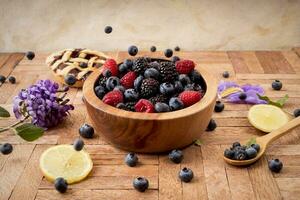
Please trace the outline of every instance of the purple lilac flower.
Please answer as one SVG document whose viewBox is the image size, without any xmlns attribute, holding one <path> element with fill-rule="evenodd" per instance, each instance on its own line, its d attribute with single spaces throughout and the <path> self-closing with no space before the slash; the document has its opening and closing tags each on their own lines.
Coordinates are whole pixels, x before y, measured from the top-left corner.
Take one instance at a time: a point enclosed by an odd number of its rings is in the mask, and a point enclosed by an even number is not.
<svg viewBox="0 0 300 200">
<path fill-rule="evenodd" d="M 31 119 L 33 124 L 44 128 L 48 128 L 56 126 L 63 118 L 67 116 L 69 111 L 74 109 L 73 105 L 66 103 L 70 100 L 67 99 L 63 100 L 64 96 L 60 98 L 55 94 L 61 92 L 66 92 L 69 88 L 64 88 L 63 90 L 59 90 L 59 85 L 51 80 L 39 80 L 36 84 L 32 85 L 26 89 L 21 90 L 19 94 L 14 97 L 13 104 L 13 111 L 17 119 L 29 116 Z"/>
<path fill-rule="evenodd" d="M 260 86 L 258 85 L 254 85 L 246 84 L 242 86 L 240 86 L 234 82 L 227 82 L 221 81 L 218 87 L 218 92 L 219 96 L 225 90 L 229 88 L 236 87 L 241 89 L 241 91 L 236 91 L 226 96 L 226 100 L 229 102 L 235 103 L 239 103 L 258 104 L 266 104 L 267 102 L 258 98 L 257 94 L 264 95 L 264 89 Z M 244 92 L 246 95 L 247 96 L 245 100 L 241 100 L 239 97 L 239 96 L 241 92 Z"/>
</svg>

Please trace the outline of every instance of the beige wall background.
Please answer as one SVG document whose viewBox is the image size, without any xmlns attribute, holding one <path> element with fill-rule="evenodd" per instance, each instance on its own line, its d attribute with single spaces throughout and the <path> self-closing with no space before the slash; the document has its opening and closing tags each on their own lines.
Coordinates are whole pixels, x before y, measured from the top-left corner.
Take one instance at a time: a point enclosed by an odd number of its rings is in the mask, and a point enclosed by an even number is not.
<svg viewBox="0 0 300 200">
<path fill-rule="evenodd" d="M 51 51 L 71 47 L 86 47 L 101 50 L 126 50 L 129 45 L 136 44 L 140 49 L 147 50 L 154 44 L 160 50 L 167 48 L 173 48 L 177 45 L 184 50 L 236 50 L 289 49 L 294 46 L 300 46 L 300 0 L 184 0 L 72 0 L 0 0 L 0 51 L 25 51 L 29 50 L 40 51 Z M 114 29 L 112 34 L 106 35 L 103 30 L 106 25 L 111 25 Z"/>
</svg>

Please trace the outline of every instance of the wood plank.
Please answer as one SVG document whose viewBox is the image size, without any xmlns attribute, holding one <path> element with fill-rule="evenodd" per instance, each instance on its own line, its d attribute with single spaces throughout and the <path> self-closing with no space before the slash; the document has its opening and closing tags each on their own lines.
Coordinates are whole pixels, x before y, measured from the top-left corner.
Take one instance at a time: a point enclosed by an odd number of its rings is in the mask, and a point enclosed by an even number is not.
<svg viewBox="0 0 300 200">
<path fill-rule="evenodd" d="M 235 73 L 248 73 L 250 72 L 247 65 L 244 60 L 240 52 L 234 51 L 230 51 L 229 50 L 228 55 L 232 63 L 233 67 L 235 71 Z"/>
<path fill-rule="evenodd" d="M 11 54 L 9 53 L 0 53 L 0 68 L 2 68 L 7 61 Z"/>
<path fill-rule="evenodd" d="M 0 74 L 6 76 L 6 77 L 10 75 L 13 70 L 24 56 L 24 53 L 14 53 L 9 56 L 9 57 L 6 61 L 4 65 L 0 68 Z"/>
<path fill-rule="evenodd" d="M 283 167 L 281 171 L 279 172 L 281 173 L 273 173 L 273 176 L 276 178 L 300 178 L 300 166 L 288 166 L 284 165 L 287 163 L 283 163 L 284 166 Z"/>
<path fill-rule="evenodd" d="M 167 200 L 171 199 L 178 200 L 182 199 L 182 184 L 178 177 L 178 174 L 180 170 L 180 164 L 175 164 L 170 161 L 167 156 L 159 156 L 159 199 L 162 200 Z"/>
<path fill-rule="evenodd" d="M 101 165 L 124 165 L 125 154 L 91 154 L 91 157 L 93 161 L 94 166 Z M 158 157 L 157 155 L 139 154 L 138 155 L 139 161 L 139 165 L 158 165 Z"/>
<path fill-rule="evenodd" d="M 243 58 L 244 61 L 248 68 L 251 74 L 252 73 L 257 73 L 261 74 L 265 72 L 264 71 L 258 59 L 255 54 L 255 52 L 251 51 L 241 51 L 240 53 Z"/>
<path fill-rule="evenodd" d="M 281 191 L 282 196 L 284 199 L 291 200 L 299 200 L 300 198 L 300 179 L 298 178 L 276 178 L 276 181 Z"/>
<path fill-rule="evenodd" d="M 238 79 L 246 80 L 250 79 L 257 80 L 267 80 L 265 79 L 273 80 L 277 79 L 282 81 L 283 80 L 299 80 L 300 76 L 299 74 L 237 74 L 236 77 Z"/>
<path fill-rule="evenodd" d="M 295 47 L 291 49 L 294 51 L 300 58 L 300 47 Z"/>
<path fill-rule="evenodd" d="M 208 199 L 216 200 L 223 199 L 221 200 L 231 199 L 231 196 L 228 182 L 224 165 L 224 162 L 222 158 L 221 150 L 219 145 L 203 145 L 201 147 L 203 159 L 204 171 L 206 186 L 207 187 Z"/>
<path fill-rule="evenodd" d="M 270 199 L 274 200 L 278 199 L 282 199 L 280 193 L 279 189 L 273 177 L 271 172 L 268 168 L 267 160 L 266 159 L 264 155 L 260 160 L 255 163 L 248 168 L 250 177 L 252 184 L 252 185 L 256 199 Z"/>
<path fill-rule="evenodd" d="M 0 192 L 0 198 L 1 200 L 5 200 L 9 198 L 20 176 L 21 175 L 34 148 L 34 145 L 16 145 L 12 147 L 14 148 L 14 150 L 8 158 L 6 162 L 0 172 L 0 181 L 1 185 Z M 0 155 L 3 156 L 5 155 Z"/>
<path fill-rule="evenodd" d="M 40 170 L 37 170 L 37 166 L 39 166 L 39 160 L 40 156 L 44 151 L 45 150 L 51 146 L 47 145 L 37 145 L 34 150 L 33 153 L 28 162 L 13 191 L 11 195 L 10 200 L 12 200 L 17 199 L 15 200 L 24 199 L 28 200 L 33 199 L 35 199 L 36 194 L 41 181 L 43 177 L 43 175 Z"/>
<path fill-rule="evenodd" d="M 282 51 L 282 53 L 285 58 L 290 64 L 294 70 L 295 72 L 299 74 L 300 72 L 300 56 L 299 56 L 293 51 Z"/>
<path fill-rule="evenodd" d="M 300 155 L 269 155 L 267 151 L 267 155 L 266 155 L 268 159 L 269 160 L 277 158 L 278 159 L 285 165 L 283 166 L 299 166 L 300 164 Z"/>
<path fill-rule="evenodd" d="M 36 195 L 36 200 L 60 200 L 62 199 L 67 200 L 71 200 L 78 199 L 98 200 L 102 199 L 113 200 L 121 200 L 119 199 L 126 200 L 153 200 L 158 199 L 158 191 L 156 190 L 147 190 L 146 192 L 142 193 L 138 192 L 134 190 L 80 190 L 68 190 L 66 194 L 61 194 L 54 190 L 50 190 L 46 189 L 48 190 L 39 190 L 37 196 Z"/>
<path fill-rule="evenodd" d="M 182 193 L 183 199 L 204 199 L 202 200 L 208 199 L 205 181 L 205 177 L 204 175 L 201 148 L 198 146 L 193 145 L 183 150 L 183 152 L 185 156 L 182 162 L 181 163 L 181 169 L 185 167 L 192 169 L 194 173 L 194 177 L 192 181 L 190 183 L 186 183 L 182 182 Z"/>
<path fill-rule="evenodd" d="M 266 153 L 270 155 L 290 155 L 292 156 L 296 155 L 300 155 L 300 145 L 270 145 L 268 148 Z"/>
</svg>

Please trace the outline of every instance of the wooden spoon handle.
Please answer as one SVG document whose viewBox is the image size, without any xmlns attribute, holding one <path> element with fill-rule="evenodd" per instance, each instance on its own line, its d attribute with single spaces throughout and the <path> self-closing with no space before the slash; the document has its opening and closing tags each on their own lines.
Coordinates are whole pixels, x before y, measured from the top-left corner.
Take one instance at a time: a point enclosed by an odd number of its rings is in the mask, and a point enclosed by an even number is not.
<svg viewBox="0 0 300 200">
<path fill-rule="evenodd" d="M 273 141 L 286 134 L 290 130 L 294 128 L 295 128 L 300 125 L 300 117 L 296 117 L 298 118 L 295 118 L 290 121 L 283 126 L 278 129 L 275 130 L 269 133 L 264 136 L 261 137 L 261 140 L 265 142 L 266 144 L 267 145 Z"/>
</svg>

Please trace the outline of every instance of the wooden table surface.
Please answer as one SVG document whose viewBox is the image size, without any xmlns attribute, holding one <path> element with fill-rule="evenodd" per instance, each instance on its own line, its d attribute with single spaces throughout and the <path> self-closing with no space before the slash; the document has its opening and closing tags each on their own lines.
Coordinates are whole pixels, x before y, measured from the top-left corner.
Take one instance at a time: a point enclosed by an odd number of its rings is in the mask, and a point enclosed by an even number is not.
<svg viewBox="0 0 300 200">
<path fill-rule="evenodd" d="M 138 167 L 132 168 L 126 166 L 123 161 L 126 152 L 115 148 L 103 141 L 99 132 L 94 139 L 85 140 L 87 151 L 91 154 L 94 164 L 93 170 L 89 177 L 80 183 L 71 185 L 67 193 L 62 195 L 55 190 L 52 184 L 45 180 L 39 169 L 39 157 L 46 148 L 58 144 L 70 144 L 78 135 L 78 128 L 85 122 L 90 123 L 81 99 L 82 95 L 82 90 L 71 89 L 67 95 L 75 106 L 75 110 L 71 112 L 71 116 L 57 128 L 47 131 L 43 137 L 32 143 L 25 142 L 13 134 L 8 132 L 0 134 L 0 143 L 8 142 L 13 144 L 14 150 L 9 156 L 0 155 L 0 199 L 16 199 L 20 200 L 35 199 L 136 199 L 184 199 L 188 200 L 201 199 L 214 199 L 218 200 L 235 199 L 268 199 L 272 200 L 281 199 L 300 199 L 300 128 L 296 129 L 276 141 L 268 149 L 266 156 L 252 166 L 245 168 L 237 168 L 225 164 L 222 159 L 223 149 L 233 142 L 263 135 L 250 125 L 246 117 L 250 105 L 226 104 L 224 112 L 212 114 L 218 125 L 216 131 L 204 133 L 198 138 L 204 143 L 200 146 L 190 146 L 184 150 L 184 161 L 180 164 L 172 164 L 165 155 L 138 155 L 141 163 Z M 249 83 L 262 85 L 265 89 L 267 95 L 275 99 L 288 94 L 290 98 L 284 108 L 290 112 L 300 107 L 300 48 L 295 48 L 287 51 L 247 51 L 239 52 L 235 51 L 225 52 L 175 52 L 179 57 L 194 60 L 197 64 L 207 67 L 218 79 L 222 79 L 222 72 L 226 70 L 230 72 L 230 79 L 242 84 Z M 16 84 L 3 84 L 0 88 L 0 105 L 11 110 L 13 97 L 22 89 L 34 83 L 39 79 L 54 79 L 44 62 L 48 53 L 37 53 L 35 59 L 31 61 L 24 58 L 24 53 L 0 53 L 0 75 L 13 75 L 18 79 Z M 133 177 L 140 175 L 146 176 L 150 183 L 150 189 L 143 193 L 139 193 L 132 188 Z M 178 179 L 178 171 L 184 166 L 189 167 L 194 171 L 195 177 L 191 183 L 181 183 Z M 268 170 L 267 159 L 278 158 L 283 161 L 284 165 L 282 172 L 277 174 Z M 283 88 L 280 92 L 272 90 L 270 85 L 275 78 L 283 81 Z M 120 61 L 127 56 L 127 52 L 109 52 L 109 54 Z M 0 120 L 0 126 L 16 121 L 12 116 L 9 120 Z M 140 55 L 162 56 L 161 52 L 154 53 L 144 52 Z"/>
</svg>

